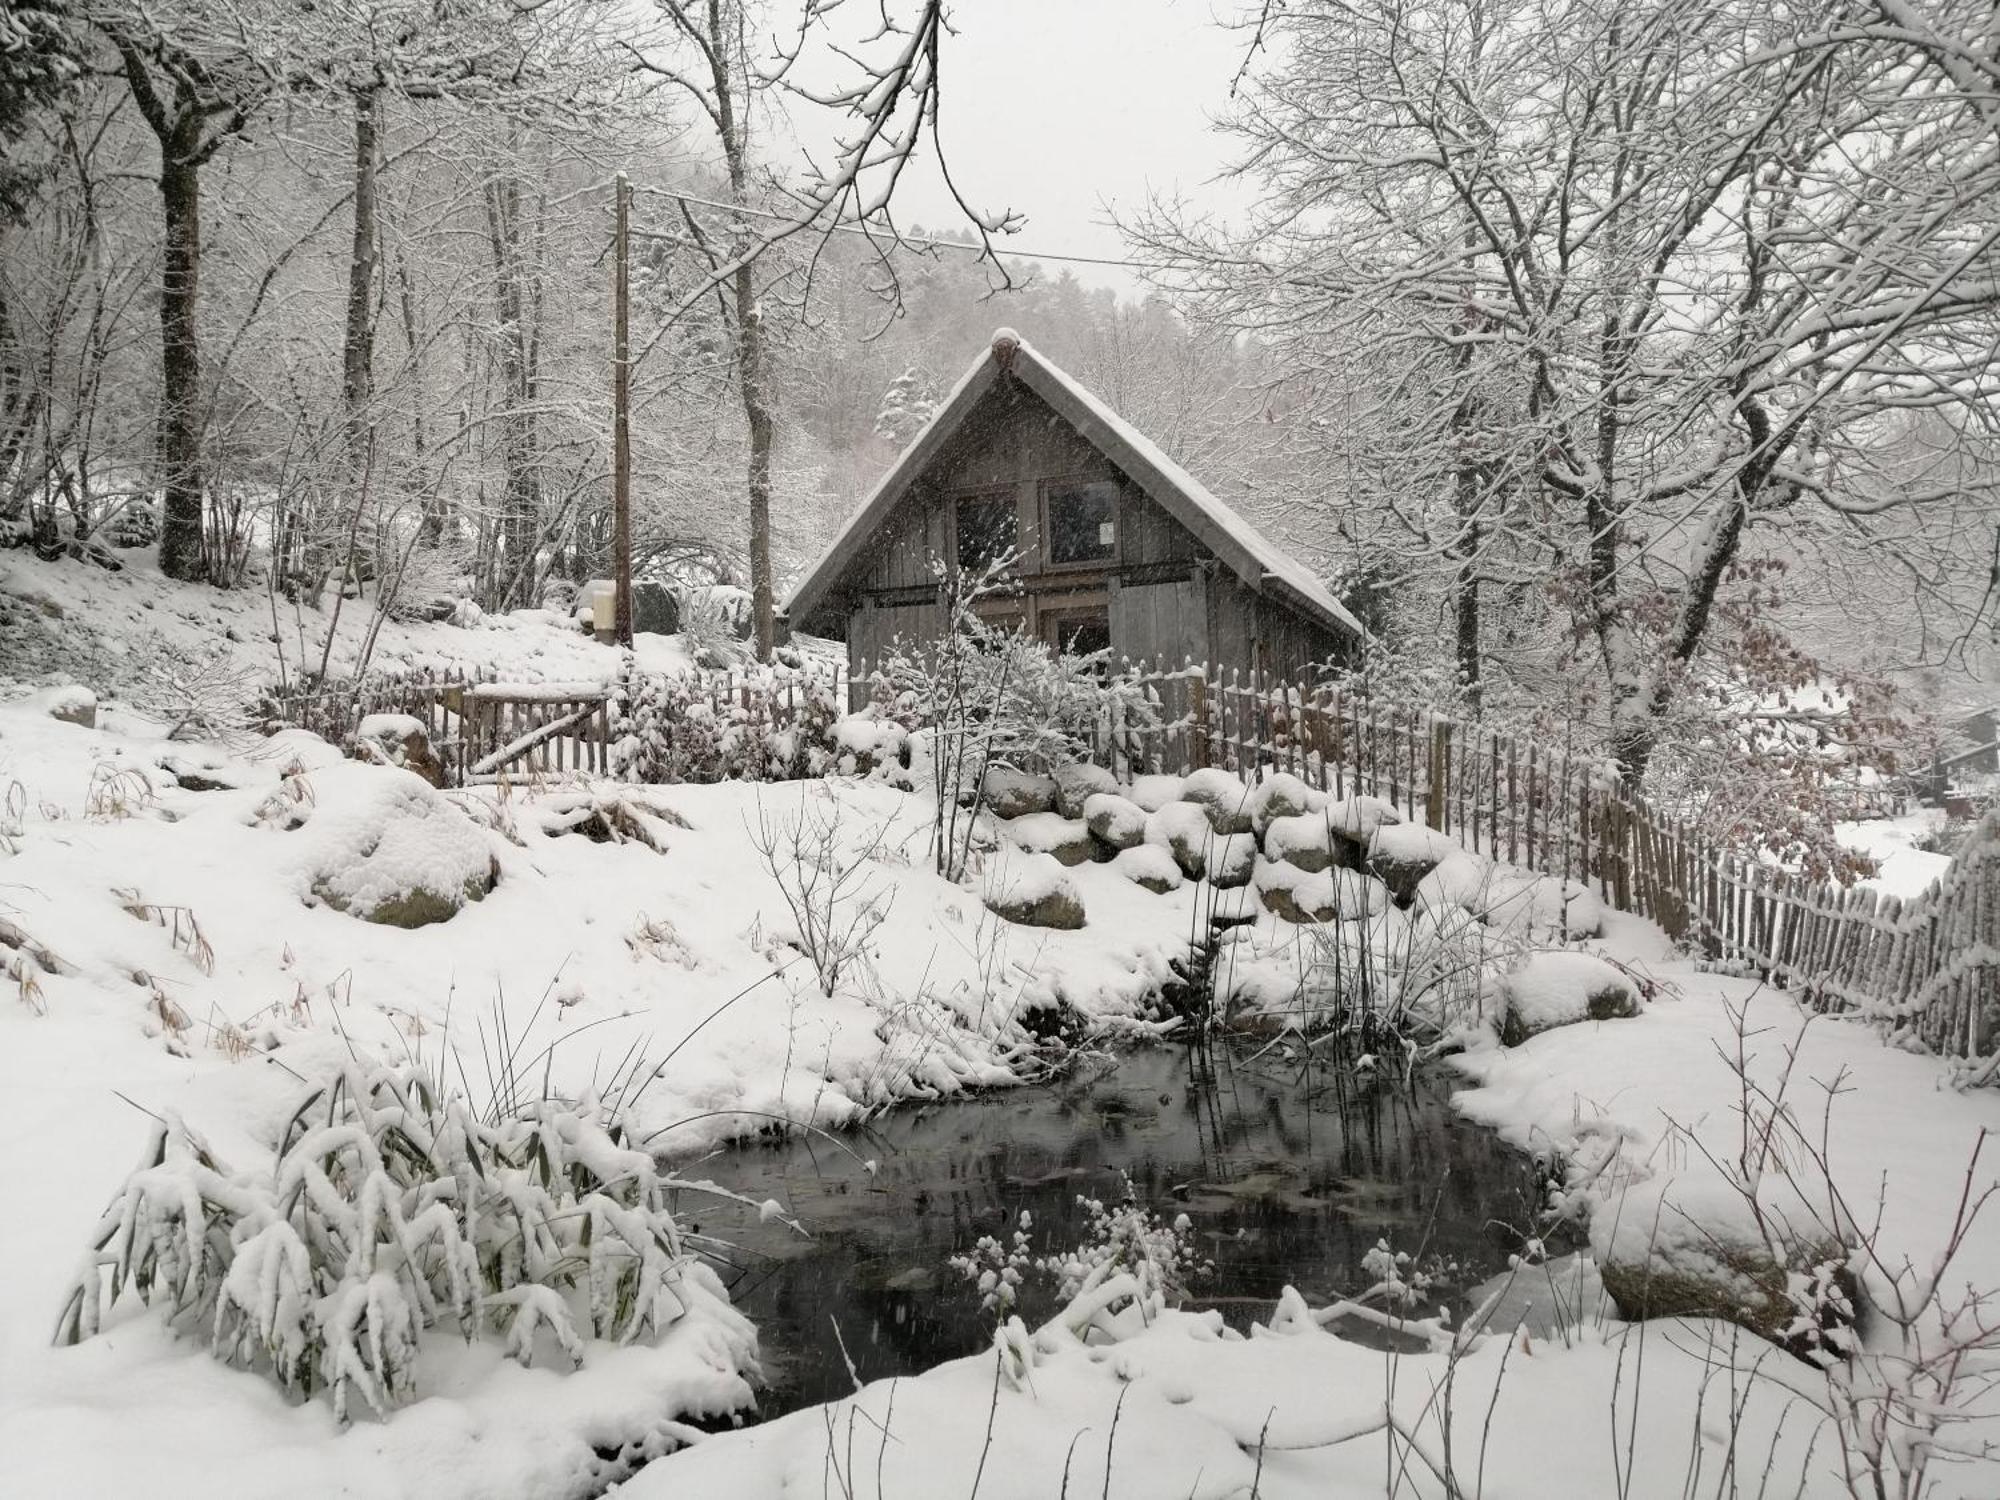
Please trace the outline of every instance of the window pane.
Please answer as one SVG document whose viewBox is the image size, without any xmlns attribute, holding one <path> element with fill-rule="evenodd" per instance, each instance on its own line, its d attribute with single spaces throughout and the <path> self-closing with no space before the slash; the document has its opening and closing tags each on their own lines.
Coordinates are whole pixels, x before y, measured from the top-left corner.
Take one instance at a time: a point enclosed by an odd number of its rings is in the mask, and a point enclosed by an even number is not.
<svg viewBox="0 0 2000 1500">
<path fill-rule="evenodd" d="M 1108 648 L 1110 644 L 1108 609 L 1068 612 L 1047 618 L 1046 637 L 1059 651 L 1074 655 L 1085 655 Z"/>
<path fill-rule="evenodd" d="M 1115 554 L 1117 485 L 1109 480 L 1060 486 L 1050 489 L 1048 501 L 1050 535 L 1048 556 L 1052 564 L 1068 564 L 1110 559 Z"/>
<path fill-rule="evenodd" d="M 1015 500 L 1010 496 L 982 496 L 962 499 L 957 504 L 957 564 L 961 570 L 978 572 L 1014 550 L 1019 539 Z"/>
</svg>

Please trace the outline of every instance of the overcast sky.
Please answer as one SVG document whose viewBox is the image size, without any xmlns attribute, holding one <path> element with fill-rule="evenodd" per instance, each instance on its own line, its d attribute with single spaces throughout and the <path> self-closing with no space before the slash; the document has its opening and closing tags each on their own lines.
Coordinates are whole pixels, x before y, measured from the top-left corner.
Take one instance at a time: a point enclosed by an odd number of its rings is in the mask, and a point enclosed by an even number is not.
<svg viewBox="0 0 2000 1500">
<path fill-rule="evenodd" d="M 1214 22 L 1243 11 L 1239 0 L 958 0 L 951 12 L 957 34 L 947 39 L 943 61 L 942 132 L 954 179 L 975 207 L 1010 208 L 1026 215 L 1026 225 L 1010 239 L 1019 250 L 1119 257 L 1125 249 L 1108 220 L 1107 205 L 1128 212 L 1142 206 L 1149 191 L 1181 192 L 1225 210 L 1240 200 L 1229 181 L 1210 185 L 1229 160 L 1230 143 L 1210 129 L 1209 119 L 1224 109 L 1247 38 Z M 964 223 L 933 171 L 899 185 L 898 210 L 903 223 L 956 228 Z M 1114 269 L 1074 265 L 1079 279 L 1129 289 L 1133 278 Z"/>
</svg>

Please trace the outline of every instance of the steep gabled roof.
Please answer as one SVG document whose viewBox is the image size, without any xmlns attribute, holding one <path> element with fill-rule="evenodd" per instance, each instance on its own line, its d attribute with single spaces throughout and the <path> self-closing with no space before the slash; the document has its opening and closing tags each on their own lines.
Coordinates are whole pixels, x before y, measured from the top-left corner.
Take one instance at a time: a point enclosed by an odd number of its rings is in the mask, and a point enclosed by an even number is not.
<svg viewBox="0 0 2000 1500">
<path fill-rule="evenodd" d="M 928 422 L 848 520 L 832 544 L 791 591 L 782 608 L 789 617 L 801 621 L 839 579 L 933 458 L 1005 373 L 1012 375 L 1066 420 L 1160 507 L 1187 529 L 1251 589 L 1277 595 L 1330 628 L 1361 638 L 1366 630 L 1303 565 L 1286 555 L 1116 412 L 1011 331 L 1003 328 L 951 391 Z"/>
</svg>

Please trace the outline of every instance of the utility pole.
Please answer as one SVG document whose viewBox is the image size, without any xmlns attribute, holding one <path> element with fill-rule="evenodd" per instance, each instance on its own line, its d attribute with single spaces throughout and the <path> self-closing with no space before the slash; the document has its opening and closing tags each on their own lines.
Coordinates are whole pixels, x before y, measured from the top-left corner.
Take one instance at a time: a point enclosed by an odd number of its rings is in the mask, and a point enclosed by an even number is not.
<svg viewBox="0 0 2000 1500">
<path fill-rule="evenodd" d="M 630 464 L 629 223 L 631 192 L 628 176 L 622 171 L 617 174 L 615 192 L 615 246 L 613 420 L 613 493 L 614 527 L 612 575 L 615 587 L 614 640 L 620 646 L 630 648 L 633 643 L 633 610 L 631 564 Z"/>
</svg>

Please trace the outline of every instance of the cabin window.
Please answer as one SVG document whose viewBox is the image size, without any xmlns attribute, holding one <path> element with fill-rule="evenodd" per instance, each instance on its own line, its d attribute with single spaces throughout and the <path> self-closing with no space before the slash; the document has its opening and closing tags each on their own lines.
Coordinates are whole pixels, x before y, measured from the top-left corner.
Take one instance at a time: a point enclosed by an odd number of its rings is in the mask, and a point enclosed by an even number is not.
<svg viewBox="0 0 2000 1500">
<path fill-rule="evenodd" d="M 1109 648 L 1111 642 L 1108 607 L 1071 607 L 1058 610 L 1045 609 L 1042 615 L 1043 641 L 1058 651 L 1073 655 L 1086 655 Z"/>
<path fill-rule="evenodd" d="M 1118 485 L 1112 481 L 1065 481 L 1050 485 L 1046 493 L 1048 544 L 1048 563 L 1053 566 L 1068 566 L 1110 561 L 1115 555 Z"/>
<path fill-rule="evenodd" d="M 956 560 L 959 570 L 978 573 L 1016 551 L 1019 539 L 1017 510 L 1013 494 L 969 495 L 958 500 L 956 508 Z"/>
</svg>

